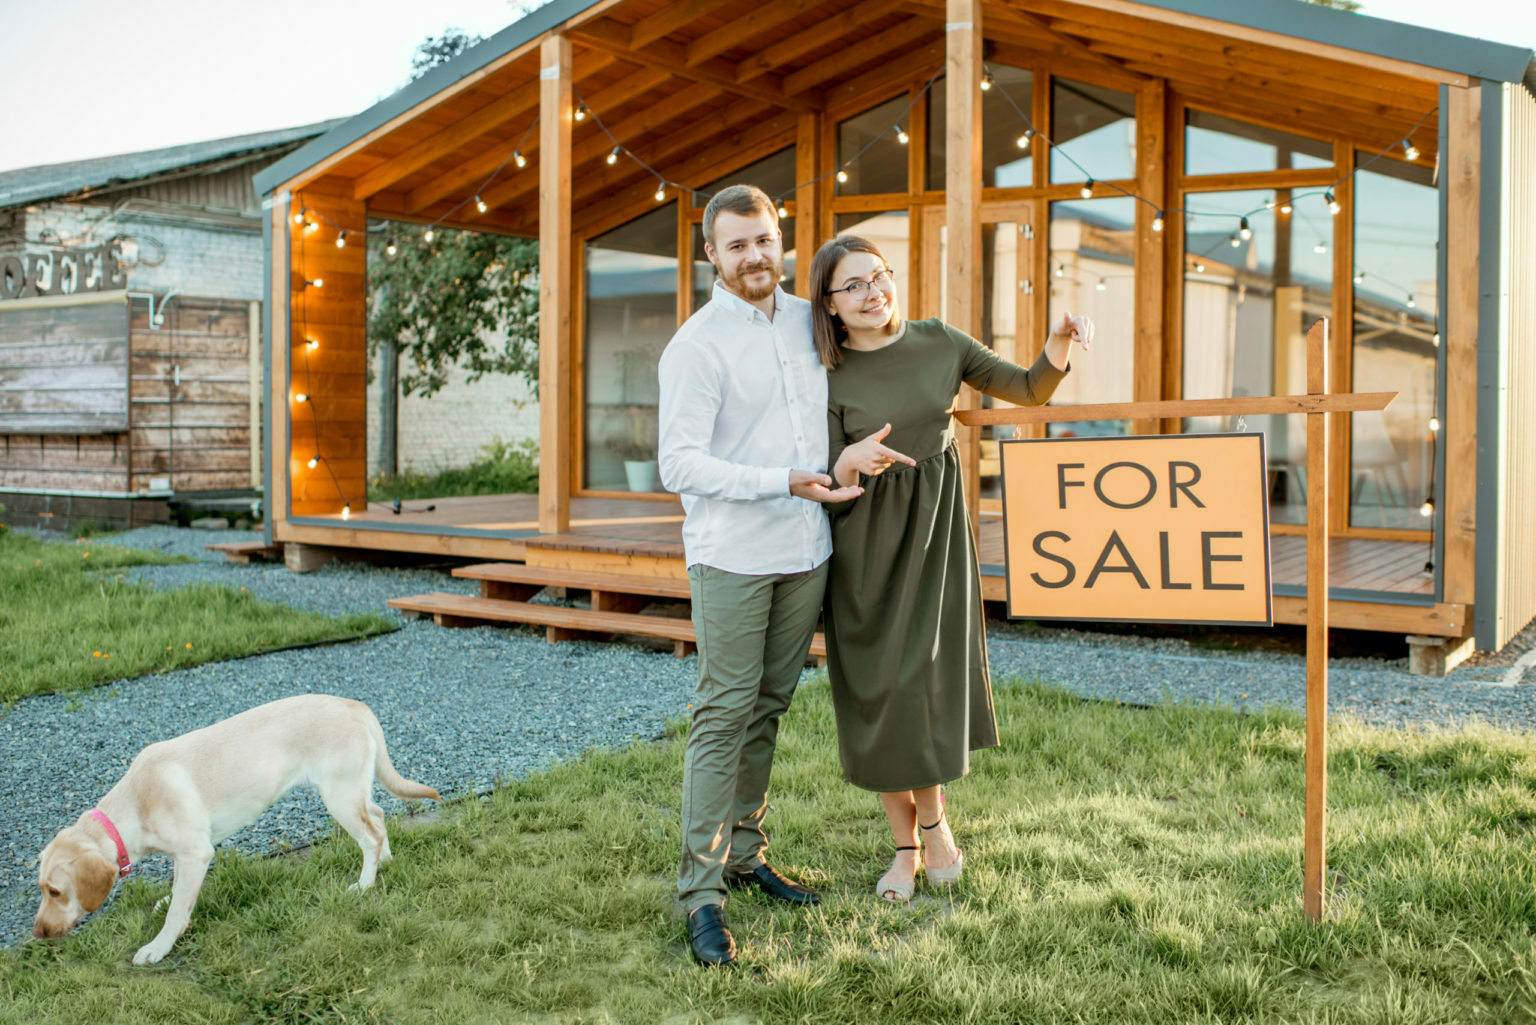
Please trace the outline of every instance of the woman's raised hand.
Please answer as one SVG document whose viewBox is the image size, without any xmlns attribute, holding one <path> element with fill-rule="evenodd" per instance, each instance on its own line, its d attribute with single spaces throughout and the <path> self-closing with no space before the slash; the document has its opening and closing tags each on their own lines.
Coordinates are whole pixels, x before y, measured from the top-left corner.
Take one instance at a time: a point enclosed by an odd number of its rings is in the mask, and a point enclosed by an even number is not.
<svg viewBox="0 0 1536 1025">
<path fill-rule="evenodd" d="M 1061 338 L 1079 343 L 1086 352 L 1094 335 L 1094 325 L 1091 319 L 1083 315 L 1074 316 L 1069 312 L 1064 312 L 1061 321 L 1052 331 L 1053 338 Z"/>
<path fill-rule="evenodd" d="M 879 476 L 896 461 L 915 466 L 915 459 L 884 445 L 883 441 L 891 431 L 891 426 L 888 422 L 879 430 L 843 450 L 832 473 L 841 482 L 845 480 L 853 481 L 851 470 L 870 476 Z"/>
</svg>

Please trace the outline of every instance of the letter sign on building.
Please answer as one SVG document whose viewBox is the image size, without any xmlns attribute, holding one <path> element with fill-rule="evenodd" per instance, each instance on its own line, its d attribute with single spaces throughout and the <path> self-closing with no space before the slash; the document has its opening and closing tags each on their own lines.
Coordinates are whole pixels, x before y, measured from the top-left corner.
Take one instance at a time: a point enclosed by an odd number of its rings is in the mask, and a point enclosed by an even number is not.
<svg viewBox="0 0 1536 1025">
<path fill-rule="evenodd" d="M 1238 434 L 1018 440 L 1001 443 L 1009 617 L 1013 618 L 1273 625 L 1265 444 L 1262 432 Z"/>
</svg>

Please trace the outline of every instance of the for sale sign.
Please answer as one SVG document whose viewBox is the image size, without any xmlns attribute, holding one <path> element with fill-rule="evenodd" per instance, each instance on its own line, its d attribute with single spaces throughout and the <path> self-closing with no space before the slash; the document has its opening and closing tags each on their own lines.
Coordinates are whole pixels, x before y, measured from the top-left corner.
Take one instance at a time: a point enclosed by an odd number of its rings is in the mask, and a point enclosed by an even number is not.
<svg viewBox="0 0 1536 1025">
<path fill-rule="evenodd" d="M 1265 445 L 1263 433 L 1023 440 L 1001 443 L 1009 615 L 1013 618 L 1273 625 Z"/>
</svg>

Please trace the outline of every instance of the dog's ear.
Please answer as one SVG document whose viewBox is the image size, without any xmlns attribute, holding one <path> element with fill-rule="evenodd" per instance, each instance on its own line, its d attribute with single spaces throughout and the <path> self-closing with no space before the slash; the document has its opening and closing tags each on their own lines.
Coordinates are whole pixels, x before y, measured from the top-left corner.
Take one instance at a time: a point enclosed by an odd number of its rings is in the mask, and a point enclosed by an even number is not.
<svg viewBox="0 0 1536 1025">
<path fill-rule="evenodd" d="M 76 863 L 75 881 L 77 897 L 85 911 L 93 912 L 100 908 L 110 893 L 117 875 L 117 869 L 97 852 L 88 851 L 81 854 Z"/>
</svg>

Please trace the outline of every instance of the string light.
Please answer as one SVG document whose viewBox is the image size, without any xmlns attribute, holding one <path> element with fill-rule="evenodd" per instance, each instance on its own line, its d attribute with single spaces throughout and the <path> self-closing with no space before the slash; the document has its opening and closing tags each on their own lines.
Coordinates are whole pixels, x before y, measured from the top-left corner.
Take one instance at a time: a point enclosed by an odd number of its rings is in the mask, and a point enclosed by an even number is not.
<svg viewBox="0 0 1536 1025">
<path fill-rule="evenodd" d="M 1432 517 L 1434 510 L 1434 505 L 1432 499 L 1426 499 L 1419 509 L 1420 515 L 1425 518 Z"/>
<path fill-rule="evenodd" d="M 1432 343 L 1433 347 L 1438 348 L 1441 343 L 1441 337 L 1439 332 L 1435 332 L 1432 337 Z"/>
<path fill-rule="evenodd" d="M 293 220 L 295 225 L 302 225 L 306 223 L 307 217 L 307 206 L 301 206 L 301 210 L 293 215 Z"/>
<path fill-rule="evenodd" d="M 1409 293 L 1405 304 L 1409 309 L 1416 308 L 1416 301 L 1413 295 Z"/>
<path fill-rule="evenodd" d="M 994 83 L 994 79 L 989 69 L 985 70 L 979 85 L 979 88 L 984 92 L 990 91 Z"/>
<path fill-rule="evenodd" d="M 606 157 L 606 163 L 610 166 L 614 166 L 617 162 L 622 148 L 616 145 Z"/>
<path fill-rule="evenodd" d="M 318 230 L 319 226 L 319 222 L 311 218 L 307 218 L 305 222 L 304 229 L 307 234 Z"/>
<path fill-rule="evenodd" d="M 435 229 L 430 226 L 425 231 L 423 237 L 425 242 L 430 243 L 434 241 L 435 237 Z"/>
<path fill-rule="evenodd" d="M 1206 267 L 1202 262 L 1196 261 L 1194 268 L 1196 273 L 1201 274 L 1205 273 Z"/>
<path fill-rule="evenodd" d="M 314 287 L 315 289 L 323 288 L 324 283 L 323 278 L 316 277 L 318 278 L 306 280 L 305 285 Z"/>
<path fill-rule="evenodd" d="M 338 232 L 335 244 L 338 249 L 346 247 L 346 232 L 343 230 Z"/>
<path fill-rule="evenodd" d="M 1328 245 L 1323 240 L 1319 240 L 1314 246 L 1313 249 L 1314 253 L 1321 255 L 1328 253 Z"/>
<path fill-rule="evenodd" d="M 1060 263 L 1059 262 L 1053 275 L 1057 278 L 1064 278 L 1065 270 L 1064 264 Z"/>
<path fill-rule="evenodd" d="M 1229 243 L 1232 248 L 1240 248 L 1242 244 L 1241 239 L 1235 234 L 1229 235 Z"/>
<path fill-rule="evenodd" d="M 1341 210 L 1341 206 L 1336 199 L 1335 194 L 1330 190 L 1325 192 L 1324 199 L 1329 209 L 1330 214 L 1335 215 L 1339 214 Z"/>
<path fill-rule="evenodd" d="M 1031 146 L 1035 132 L 1033 128 L 1026 128 L 1025 132 L 1017 138 L 1016 143 L 1018 149 L 1026 149 Z"/>
<path fill-rule="evenodd" d="M 895 128 L 897 139 L 900 144 L 905 145 L 909 143 L 910 137 L 908 133 L 898 124 Z"/>
<path fill-rule="evenodd" d="M 1107 282 L 1105 278 L 1101 276 L 1095 286 L 1097 291 L 1103 291 L 1107 290 Z"/>
<path fill-rule="evenodd" d="M 1151 225 L 1153 232 L 1160 232 L 1164 230 L 1165 225 L 1163 211 L 1159 210 L 1154 217 Z"/>
<path fill-rule="evenodd" d="M 1355 285 L 1362 285 L 1367 274 L 1362 270 L 1357 270 L 1353 277 L 1353 281 Z"/>
<path fill-rule="evenodd" d="M 1275 198 L 1270 198 L 1266 200 L 1264 205 L 1266 210 L 1273 211 L 1276 207 L 1277 204 Z"/>
<path fill-rule="evenodd" d="M 528 162 L 526 157 L 519 150 L 514 152 L 513 156 L 513 160 L 515 164 L 519 169 L 526 168 Z"/>
<path fill-rule="evenodd" d="M 488 206 L 478 193 L 476 194 L 473 200 L 479 213 L 485 214 L 488 210 Z"/>
<path fill-rule="evenodd" d="M 389 237 L 386 243 L 385 252 L 388 257 L 394 257 L 397 252 L 397 246 L 393 237 Z"/>
<path fill-rule="evenodd" d="M 311 457 L 307 462 L 308 468 L 313 469 L 317 467 L 318 463 L 318 457 Z"/>
<path fill-rule="evenodd" d="M 1412 143 L 1410 139 L 1404 138 L 1402 142 L 1405 158 L 1410 162 L 1418 160 L 1420 152 Z"/>
<path fill-rule="evenodd" d="M 1288 215 L 1292 213 L 1292 206 L 1290 202 L 1285 202 L 1279 208 L 1281 215 Z"/>
<path fill-rule="evenodd" d="M 351 512 L 350 503 L 344 503 L 343 509 L 341 515 L 341 517 L 344 521 L 349 519 Z"/>
<path fill-rule="evenodd" d="M 847 172 L 845 169 L 840 168 L 836 173 L 836 180 L 840 183 L 847 183 L 849 179 Z"/>
<path fill-rule="evenodd" d="M 1247 217 L 1240 217 L 1239 237 L 1245 241 L 1251 240 L 1253 234 L 1248 221 Z"/>
<path fill-rule="evenodd" d="M 294 395 L 295 402 L 300 403 L 304 403 L 308 401 L 309 397 L 307 393 L 299 392 Z"/>
<path fill-rule="evenodd" d="M 314 351 L 318 349 L 320 344 L 318 340 L 311 338 L 306 341 L 307 346 L 310 351 Z"/>
<path fill-rule="evenodd" d="M 1096 183 L 1095 179 L 1090 177 L 1080 190 L 1080 195 L 1082 199 L 1088 199 L 1092 197 L 1094 187 Z"/>
<path fill-rule="evenodd" d="M 1437 417 L 1431 417 L 1428 423 L 1428 429 L 1432 432 L 1437 432 L 1440 428 L 1440 423 Z"/>
<path fill-rule="evenodd" d="M 658 186 L 654 194 L 654 198 L 656 202 L 663 202 L 666 198 L 666 185 L 664 181 L 659 181 Z"/>
<path fill-rule="evenodd" d="M 587 109 L 585 103 L 581 102 L 578 106 L 573 115 L 573 120 L 577 122 L 583 122 L 587 115 Z"/>
<path fill-rule="evenodd" d="M 787 219 L 790 215 L 786 205 L 781 201 L 778 205 L 777 210 L 779 219 Z"/>
</svg>

